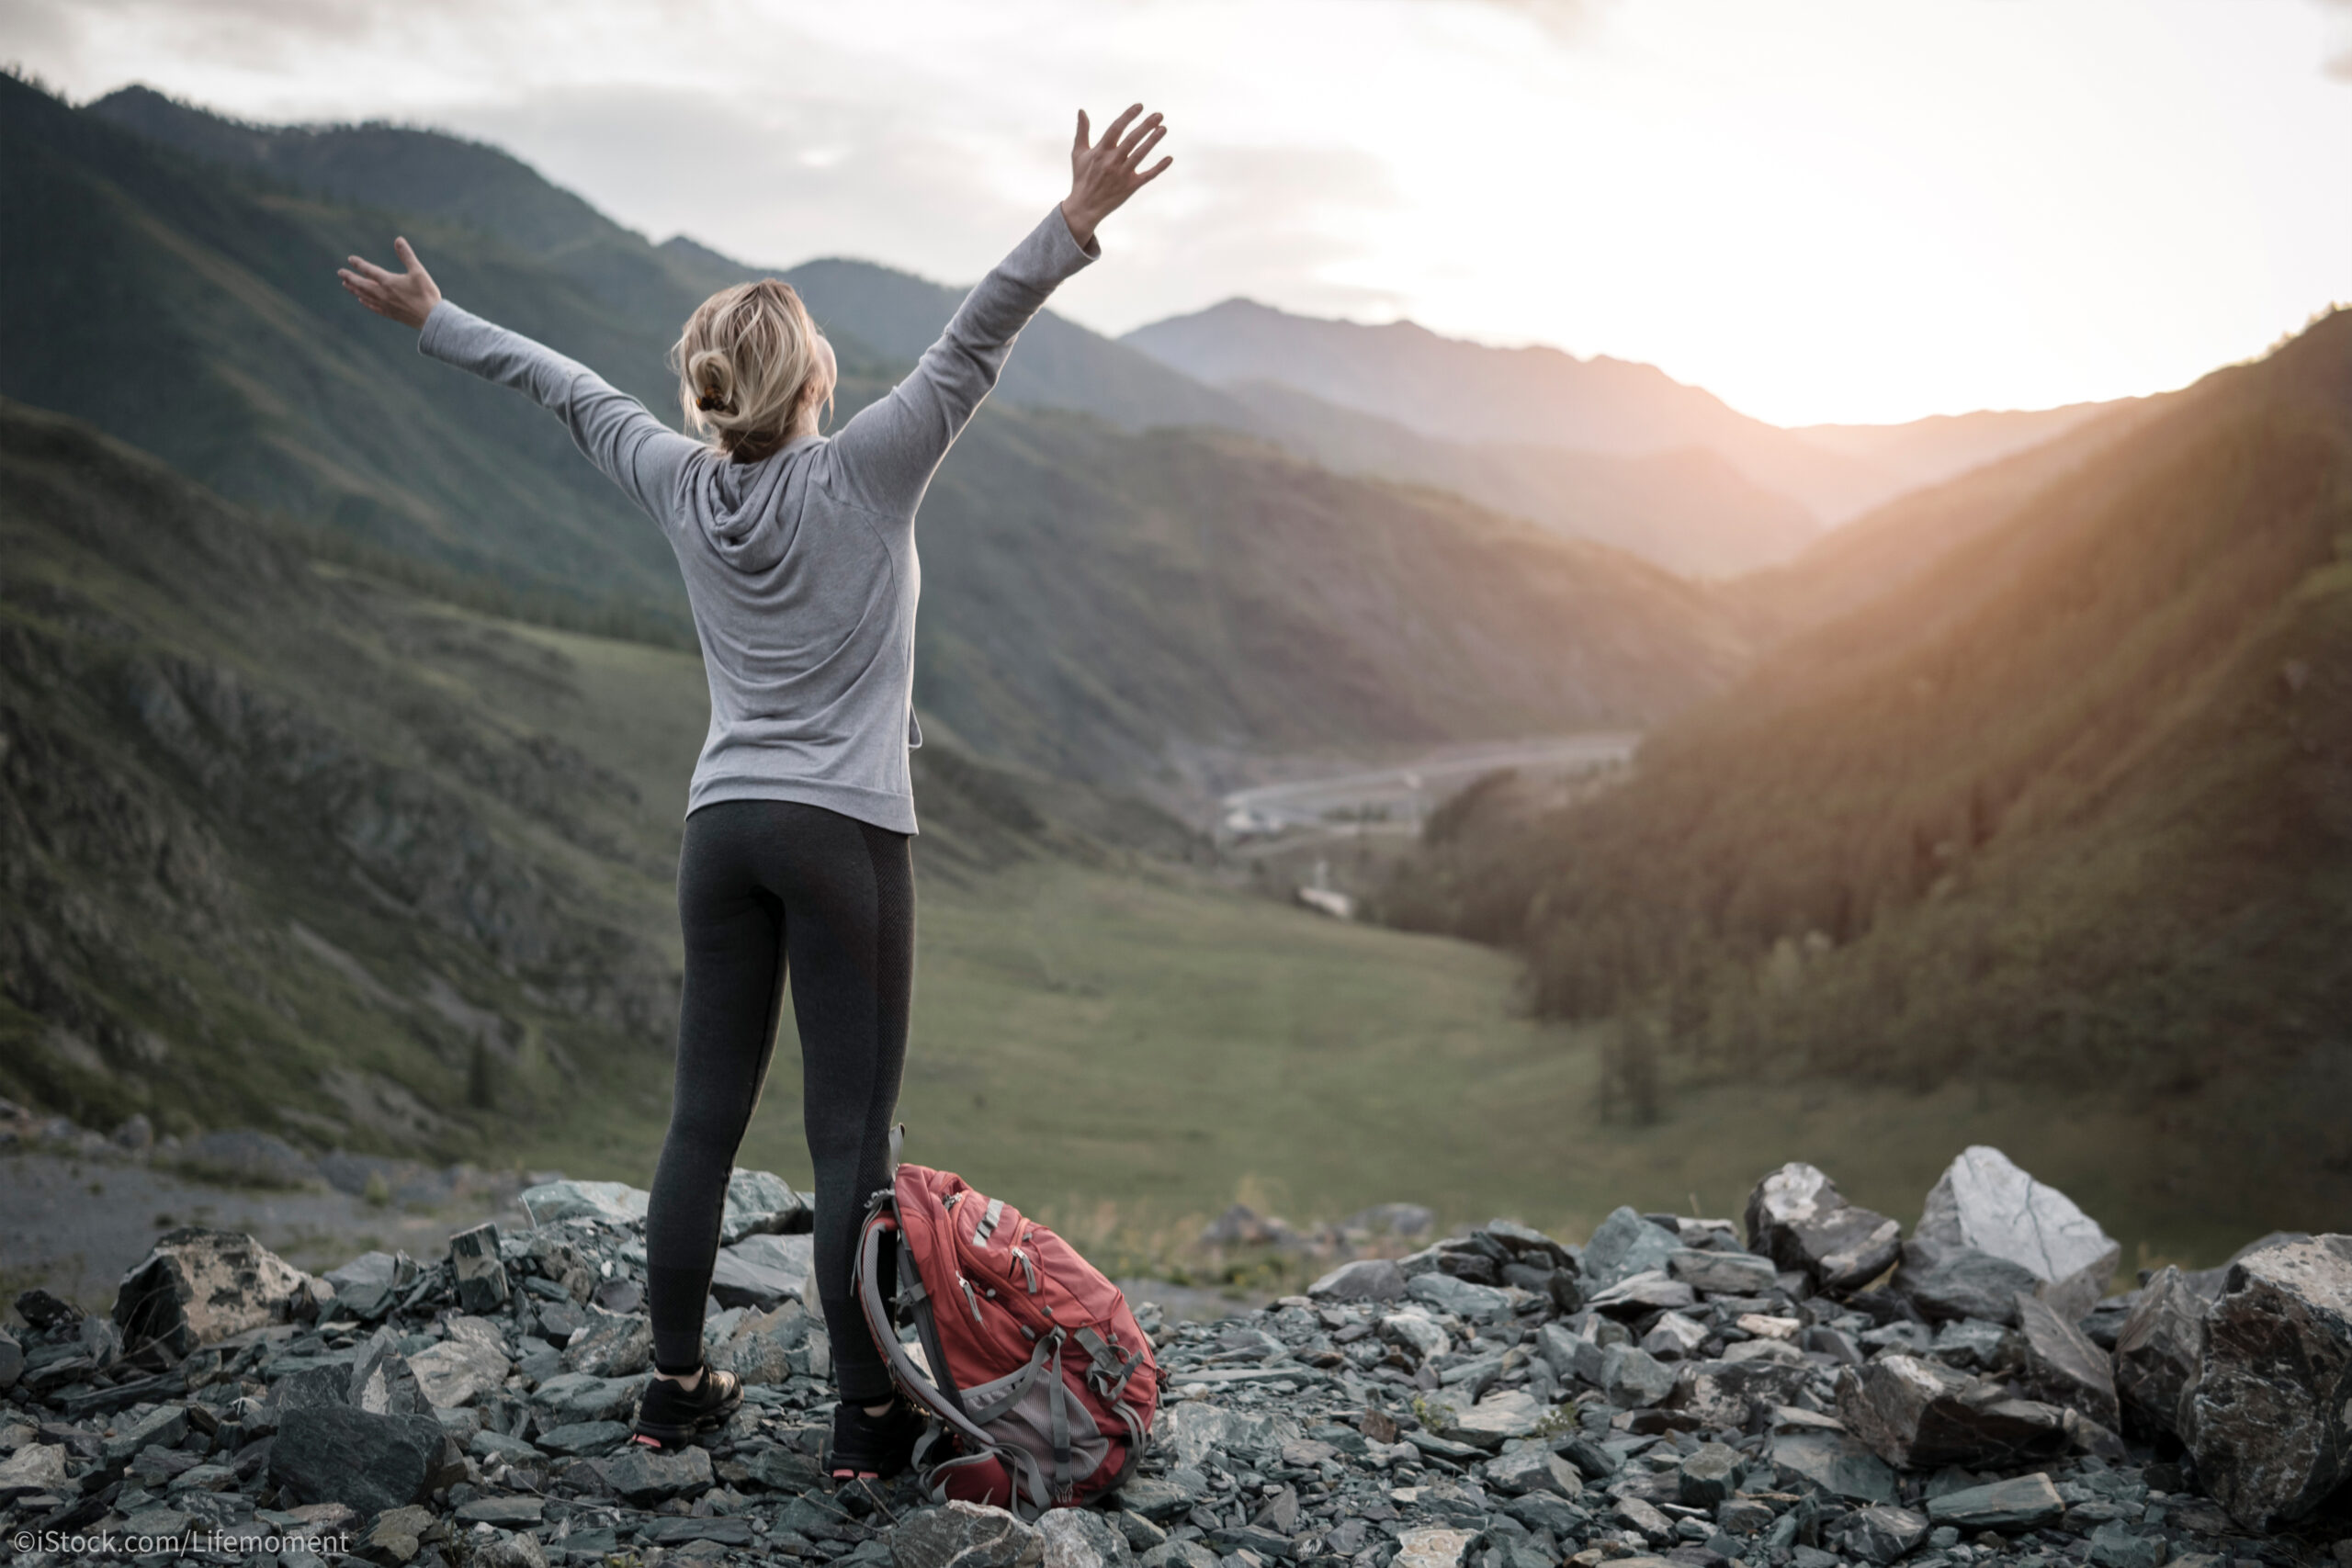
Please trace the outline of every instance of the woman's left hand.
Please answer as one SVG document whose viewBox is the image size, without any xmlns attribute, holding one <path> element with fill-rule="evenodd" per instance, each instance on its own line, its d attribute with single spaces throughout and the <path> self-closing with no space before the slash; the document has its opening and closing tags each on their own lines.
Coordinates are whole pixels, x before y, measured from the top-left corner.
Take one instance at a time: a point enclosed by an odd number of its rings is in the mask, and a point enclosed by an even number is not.
<svg viewBox="0 0 2352 1568">
<path fill-rule="evenodd" d="M 337 270 L 342 286 L 370 310 L 415 329 L 422 329 L 434 306 L 443 298 L 440 291 L 404 238 L 396 238 L 392 243 L 405 271 L 396 274 L 356 255 L 348 257 L 349 266 Z"/>
</svg>

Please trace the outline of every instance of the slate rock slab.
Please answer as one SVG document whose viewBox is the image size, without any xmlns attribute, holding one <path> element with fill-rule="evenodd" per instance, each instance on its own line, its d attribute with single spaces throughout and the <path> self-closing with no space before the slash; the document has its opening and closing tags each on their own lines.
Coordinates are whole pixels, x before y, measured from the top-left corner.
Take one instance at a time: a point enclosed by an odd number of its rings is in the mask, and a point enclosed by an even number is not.
<svg viewBox="0 0 2352 1568">
<path fill-rule="evenodd" d="M 672 1452 L 657 1452 L 635 1444 L 601 1463 L 610 1490 L 632 1505 L 646 1507 L 684 1493 L 701 1493 L 714 1484 L 710 1451 L 693 1445 Z"/>
<path fill-rule="evenodd" d="M 1935 1524 L 1954 1526 L 1965 1533 L 1984 1530 L 2018 1532 L 2043 1528 L 2060 1520 L 2066 1506 L 2047 1473 L 2036 1473 L 1955 1490 L 1929 1498 L 1927 1506 L 1929 1519 Z"/>
<path fill-rule="evenodd" d="M 888 1540 L 899 1568 L 1042 1568 L 1046 1545 L 1041 1532 L 1005 1510 L 956 1500 L 905 1515 L 888 1530 Z"/>
<path fill-rule="evenodd" d="M 1430 1271 L 1413 1277 L 1407 1284 L 1406 1295 L 1440 1312 L 1472 1319 L 1493 1319 L 1510 1316 L 1510 1298 L 1499 1288 L 1479 1284 L 1440 1271 Z"/>
<path fill-rule="evenodd" d="M 1062 1508 L 1046 1511 L 1035 1524 L 1043 1541 L 1042 1568 L 1109 1568 L 1130 1562 L 1132 1554 L 1125 1537 L 1100 1513 L 1080 1508 Z M 1293 1494 L 1294 1527 L 1295 1499 Z"/>
<path fill-rule="evenodd" d="M 1684 1282 L 1696 1291 L 1711 1295 L 1759 1296 L 1775 1289 L 1780 1269 L 1771 1259 L 1751 1253 L 1683 1247 L 1669 1255 L 1668 1271 L 1670 1278 Z"/>
<path fill-rule="evenodd" d="M 1535 1492 L 1548 1493 L 1566 1498 L 1576 1498 L 1582 1493 L 1582 1480 L 1577 1470 L 1565 1459 L 1544 1448 L 1530 1444 L 1487 1461 L 1482 1475 L 1488 1488 L 1514 1497 Z"/>
<path fill-rule="evenodd" d="M 51 1493 L 67 1486 L 67 1450 L 62 1444 L 30 1443 L 20 1448 L 0 1463 L 0 1502 L 10 1502 L 20 1496 Z"/>
<path fill-rule="evenodd" d="M 1403 1298 L 1408 1281 L 1396 1261 L 1380 1258 L 1350 1261 L 1322 1276 L 1309 1286 L 1307 1295 L 1315 1301 L 1343 1302 L 1369 1301 L 1391 1302 Z"/>
<path fill-rule="evenodd" d="M 2176 1433 L 2181 1395 L 2195 1376 L 2203 1352 L 2208 1299 L 2182 1270 L 2169 1265 L 2147 1282 L 2119 1332 L 2110 1362 L 2120 1405 L 2136 1426 L 2162 1433 Z"/>
<path fill-rule="evenodd" d="M 605 1379 L 627 1377 L 647 1371 L 651 1365 L 652 1345 L 650 1319 L 642 1315 L 617 1314 L 593 1307 L 583 1310 L 583 1325 L 568 1338 L 562 1355 L 562 1365 L 571 1371 Z"/>
<path fill-rule="evenodd" d="M 1859 1289 L 1895 1263 L 1901 1231 L 1895 1220 L 1848 1202 L 1826 1174 L 1808 1164 L 1791 1162 L 1765 1178 L 1750 1194 L 1745 1214 L 1749 1249 L 1770 1259 L 1781 1269 L 1804 1273 L 1816 1288 L 1837 1293 Z"/>
<path fill-rule="evenodd" d="M 2109 1356 L 2090 1341 L 2075 1323 L 2061 1316 L 2047 1302 L 2023 1293 L 2018 1299 L 2020 1359 L 2014 1379 L 2020 1391 L 2030 1397 L 2073 1409 L 2110 1430 L 2120 1426 L 2120 1417 Z"/>
<path fill-rule="evenodd" d="M 1777 1468 L 1795 1474 L 1813 1486 L 1835 1497 L 1865 1504 L 1894 1502 L 1896 1495 L 1896 1477 L 1893 1469 L 1862 1443 L 1848 1434 L 1819 1431 L 1783 1433 L 1769 1438 L 1766 1451 Z"/>
<path fill-rule="evenodd" d="M 725 1307 L 769 1308 L 786 1299 L 803 1300 L 813 1261 L 813 1239 L 805 1235 L 783 1235 L 761 1234 L 719 1249 L 709 1292 Z"/>
<path fill-rule="evenodd" d="M 1713 1512 L 1719 1505 L 1730 1499 L 1736 1490 L 1744 1461 L 1736 1450 L 1720 1442 L 1702 1443 L 1695 1451 L 1682 1459 L 1678 1468 L 1677 1496 L 1682 1506 Z"/>
<path fill-rule="evenodd" d="M 496 1325 L 478 1316 L 461 1316 L 452 1320 L 447 1338 L 409 1358 L 408 1363 L 428 1404 L 435 1409 L 452 1409 L 471 1404 L 481 1394 L 499 1389 L 513 1368 Z"/>
<path fill-rule="evenodd" d="M 2246 1529 L 2270 1531 L 2307 1517 L 2352 1474 L 2352 1235 L 2325 1235 L 2255 1252 L 2231 1267 L 2226 1291 L 2208 1314 L 2200 1371 L 2180 1398 L 2178 1423 L 2205 1490 Z"/>
<path fill-rule="evenodd" d="M 322 1405 L 287 1412 L 269 1450 L 268 1475 L 284 1497 L 298 1503 L 341 1502 L 365 1516 L 421 1502 L 443 1481 L 445 1450 L 455 1450 L 437 1421 L 429 1415 L 376 1414 L 350 1406 Z"/>
<path fill-rule="evenodd" d="M 285 1320 L 307 1277 L 244 1233 L 185 1225 L 158 1237 L 146 1256 L 125 1274 L 119 1287 L 112 1314 L 128 1350 L 158 1341 L 180 1357 L 249 1329 Z"/>
<path fill-rule="evenodd" d="M 813 1225 L 812 1201 L 774 1173 L 736 1167 L 731 1172 L 723 1202 L 720 1231 L 721 1245 L 730 1245 L 752 1235 L 808 1232 Z"/>
<path fill-rule="evenodd" d="M 1917 1236 L 1901 1244 L 1900 1263 L 1892 1282 L 1894 1291 L 1908 1300 L 1920 1314 L 1934 1322 L 1978 1318 L 2013 1328 L 2016 1325 L 2016 1297 L 2037 1291 L 2042 1282 L 2025 1266 L 1974 1248 L 1928 1236 Z"/>
<path fill-rule="evenodd" d="M 1963 1247 L 2020 1266 L 2039 1282 L 2036 1292 L 2070 1323 L 2086 1315 L 2101 1297 L 2121 1255 L 2120 1246 L 2061 1191 L 2035 1179 L 1996 1148 L 1972 1145 L 1954 1159 L 1928 1196 L 1915 1237 L 1951 1247 Z"/>
<path fill-rule="evenodd" d="M 1581 1281 L 1588 1297 L 1634 1275 L 1665 1269 L 1668 1258 L 1682 1246 L 1679 1235 L 1654 1224 L 1629 1206 L 1620 1206 L 1605 1218 L 1583 1248 L 1580 1262 Z"/>
<path fill-rule="evenodd" d="M 563 1179 L 526 1188 L 516 1199 L 536 1227 L 546 1227 L 564 1219 L 586 1217 L 618 1225 L 643 1224 L 650 1201 L 649 1192 L 615 1181 L 582 1181 Z"/>
<path fill-rule="evenodd" d="M 494 1224 L 486 1223 L 450 1236 L 449 1263 L 462 1309 L 470 1314 L 484 1314 L 503 1309 L 511 1298 L 511 1285 L 500 1253 L 500 1235 Z"/>
<path fill-rule="evenodd" d="M 1885 1461 L 1900 1469 L 1935 1470 L 1950 1464 L 1982 1469 L 2029 1461 L 2064 1450 L 2071 1438 L 2064 1412 L 2053 1405 L 2014 1398 L 2001 1386 L 1915 1357 L 1891 1355 L 1864 1367 L 1841 1369 L 1836 1385 L 1838 1411 L 1849 1430 Z"/>
<path fill-rule="evenodd" d="M 1924 1542 L 1931 1528 L 1928 1517 L 1914 1510 L 1890 1505 L 1877 1505 L 1860 1510 L 1848 1517 L 1840 1527 L 1838 1539 L 1845 1552 L 1884 1568 L 1901 1560 Z"/>
</svg>

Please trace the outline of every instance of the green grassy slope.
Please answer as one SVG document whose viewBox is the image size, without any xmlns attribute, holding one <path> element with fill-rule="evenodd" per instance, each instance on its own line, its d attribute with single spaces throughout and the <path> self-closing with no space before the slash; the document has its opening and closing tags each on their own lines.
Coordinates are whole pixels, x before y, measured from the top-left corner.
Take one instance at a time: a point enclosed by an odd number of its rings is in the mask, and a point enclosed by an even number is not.
<svg viewBox="0 0 2352 1568">
<path fill-rule="evenodd" d="M 1544 1003 L 1566 1014 L 1655 1016 L 1674 1058 L 1693 1073 L 1802 1068 L 1918 1083 L 2005 1077 L 2135 1093 L 2192 1136 L 2243 1138 L 2275 1086 L 2340 1089 L 2352 1060 L 2352 313 L 2335 312 L 2261 362 L 2216 373 L 2030 497 L 1901 589 L 1775 651 L 1741 684 L 1654 737 L 1628 790 L 1533 824 L 1470 810 L 1389 901 L 1396 919 L 1477 935 L 1526 951 Z M 2262 1136 L 2245 1157 L 2305 1198 L 2347 1195 L 2352 1140 L 2343 1125 L 2306 1139 Z"/>
</svg>

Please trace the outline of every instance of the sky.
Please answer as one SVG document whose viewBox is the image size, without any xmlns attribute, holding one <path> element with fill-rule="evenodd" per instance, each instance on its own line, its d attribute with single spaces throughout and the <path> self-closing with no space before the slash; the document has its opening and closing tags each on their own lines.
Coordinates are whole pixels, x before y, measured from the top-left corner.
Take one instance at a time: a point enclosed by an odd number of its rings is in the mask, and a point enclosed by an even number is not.
<svg viewBox="0 0 2352 1568">
<path fill-rule="evenodd" d="M 1102 124 L 1136 99 L 1167 115 L 1173 167 L 1102 225 L 1103 258 L 1058 290 L 1056 310 L 1110 334 L 1240 294 L 1299 312 L 1378 322 L 1405 317 L 1453 336 L 1649 362 L 1774 423 L 1885 423 L 1978 408 L 2034 408 L 2165 389 L 2263 351 L 2352 291 L 2352 0 L 0 0 L 0 54 L 79 103 L 134 81 L 233 116 L 265 121 L 393 119 L 496 142 L 654 240 L 680 232 L 763 265 L 858 255 L 956 285 L 974 281 L 1066 191 L 1076 109 Z"/>
</svg>

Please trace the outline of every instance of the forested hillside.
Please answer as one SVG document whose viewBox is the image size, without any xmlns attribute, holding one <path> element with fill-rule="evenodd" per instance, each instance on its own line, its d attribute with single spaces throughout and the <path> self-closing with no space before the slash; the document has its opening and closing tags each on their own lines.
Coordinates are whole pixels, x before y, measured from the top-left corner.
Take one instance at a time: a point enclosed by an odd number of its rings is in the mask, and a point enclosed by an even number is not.
<svg viewBox="0 0 2352 1568">
<path fill-rule="evenodd" d="M 1790 642 L 1733 688 L 1652 737 L 1629 786 L 1581 807 L 1524 820 L 1500 781 L 1438 823 L 1426 856 L 1387 899 L 1393 919 L 1506 943 L 1527 953 L 1542 1006 L 1568 1016 L 1632 1018 L 1631 1038 L 1662 1032 L 1671 1061 L 1689 1071 L 1804 1069 L 1930 1083 L 1956 1075 L 2009 1074 L 2180 1098 L 2220 1118 L 2249 1085 L 2275 1079 L 2343 1088 L 2352 1068 L 2352 312 L 2335 311 L 2262 361 L 2217 372 L 2052 473 L 2014 472 L 1984 491 L 2001 510 L 1902 587 Z M 2352 1171 L 2349 1145 L 2304 1152 L 2301 1172 Z"/>
</svg>

